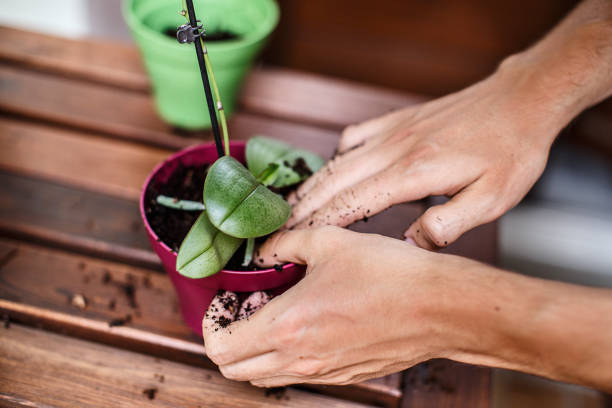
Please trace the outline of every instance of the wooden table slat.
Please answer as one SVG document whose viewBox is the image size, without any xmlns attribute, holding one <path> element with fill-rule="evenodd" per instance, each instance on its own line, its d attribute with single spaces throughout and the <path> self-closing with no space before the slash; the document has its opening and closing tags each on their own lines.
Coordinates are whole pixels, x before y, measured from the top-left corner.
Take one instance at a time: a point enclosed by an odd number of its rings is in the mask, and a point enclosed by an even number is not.
<svg viewBox="0 0 612 408">
<path fill-rule="evenodd" d="M 400 107 L 424 101 L 424 97 L 338 79 L 334 79 L 296 71 L 264 68 L 253 70 L 247 79 L 240 98 L 241 106 L 249 111 L 298 122 L 322 125 L 338 129 L 370 118 Z M 11 28 L 0 27 L 0 60 L 32 69 L 42 70 L 59 75 L 130 90 L 148 91 L 147 80 L 137 48 L 87 40 L 76 40 L 44 35 L 32 36 L 23 31 Z M 101 49 L 101 53 L 92 53 L 92 49 Z"/>
<path fill-rule="evenodd" d="M 277 397 L 273 394 L 266 396 L 265 390 L 256 388 L 248 384 L 226 380 L 216 371 L 202 369 L 128 351 L 13 324 L 8 329 L 1 328 L 0 349 L 0 405 L 9 404 L 13 406 L 94 407 L 120 407 L 145 406 L 176 407 L 180 406 L 201 407 L 278 407 L 282 406 L 303 407 L 323 406 L 328 407 L 361 407 L 366 406 L 289 388 Z"/>
<path fill-rule="evenodd" d="M 0 240 L 0 254 L 5 254 L 0 261 L 0 309 L 17 321 L 130 350 L 141 352 L 196 366 L 213 367 L 212 363 L 207 359 L 201 342 L 181 320 L 175 294 L 170 282 L 166 276 L 144 269 L 9 240 Z M 326 394 L 391 407 L 398 406 L 401 396 L 399 375 L 393 375 L 390 379 L 373 381 L 344 387 L 331 387 L 312 385 L 303 386 Z M 128 316 L 131 320 L 125 326 L 109 327 L 110 321 Z M 84 309 L 73 303 L 74 296 L 82 296 L 87 305 Z M 125 292 L 125 284 L 134 288 L 133 304 Z"/>
<path fill-rule="evenodd" d="M 0 153 L 0 166 L 14 171 L 38 176 L 54 181 L 59 181 L 117 197 L 134 200 L 139 198 L 141 188 L 147 176 L 156 164 L 164 160 L 170 152 L 158 148 L 139 146 L 128 143 L 121 143 L 99 137 L 83 137 L 77 133 L 69 131 L 0 118 L 0 143 L 3 147 Z"/>
</svg>

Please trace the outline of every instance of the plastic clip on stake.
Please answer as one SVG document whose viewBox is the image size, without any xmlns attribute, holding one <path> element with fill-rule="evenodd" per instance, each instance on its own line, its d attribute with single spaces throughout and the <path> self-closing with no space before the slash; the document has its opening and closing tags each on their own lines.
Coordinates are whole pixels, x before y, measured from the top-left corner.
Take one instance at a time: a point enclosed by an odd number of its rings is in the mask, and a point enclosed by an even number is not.
<svg viewBox="0 0 612 408">
<path fill-rule="evenodd" d="M 179 26 L 177 30 L 177 38 L 178 42 L 182 44 L 191 43 L 195 42 L 200 37 L 205 35 L 205 30 L 202 24 L 199 24 L 195 27 L 193 27 L 189 24 L 184 24 Z M 197 23 L 201 23 L 201 20 L 196 20 Z"/>
</svg>

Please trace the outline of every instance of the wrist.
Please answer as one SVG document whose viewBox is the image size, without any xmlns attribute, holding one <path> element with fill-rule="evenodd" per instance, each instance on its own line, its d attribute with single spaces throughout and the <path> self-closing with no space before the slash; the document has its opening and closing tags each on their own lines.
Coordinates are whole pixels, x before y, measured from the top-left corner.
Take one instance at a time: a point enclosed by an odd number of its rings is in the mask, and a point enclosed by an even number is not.
<svg viewBox="0 0 612 408">
<path fill-rule="evenodd" d="M 513 84 L 514 93 L 521 96 L 519 100 L 528 101 L 530 108 L 548 115 L 548 125 L 560 130 L 583 110 L 599 102 L 612 94 L 612 77 L 609 73 L 612 62 L 612 54 L 609 50 L 612 46 L 612 23 L 604 19 L 584 23 L 555 33 L 527 50 L 510 56 L 503 60 L 493 76 Z"/>
<path fill-rule="evenodd" d="M 474 262 L 462 268 L 461 273 L 447 275 L 446 292 L 441 312 L 446 316 L 443 332 L 448 339 L 442 357 L 466 363 L 517 370 L 560 380 L 608 389 L 612 380 L 612 359 L 610 349 L 612 342 L 612 316 L 600 312 L 612 308 L 612 301 L 609 290 L 582 287 L 563 283 L 532 278 L 508 272 Z"/>
</svg>

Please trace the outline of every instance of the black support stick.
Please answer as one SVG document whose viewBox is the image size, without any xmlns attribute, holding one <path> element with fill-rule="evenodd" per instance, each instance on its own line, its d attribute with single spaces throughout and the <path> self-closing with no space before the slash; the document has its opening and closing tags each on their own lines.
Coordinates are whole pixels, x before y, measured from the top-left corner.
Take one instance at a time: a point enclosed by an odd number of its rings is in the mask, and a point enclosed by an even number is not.
<svg viewBox="0 0 612 408">
<path fill-rule="evenodd" d="M 204 59 L 204 53 L 200 39 L 198 37 L 195 42 L 194 42 L 200 71 L 205 93 L 206 100 L 211 121 L 211 124 L 217 151 L 219 157 L 224 156 L 224 151 L 216 113 L 215 104 L 212 95 L 207 72 Z M 196 28 L 198 25 L 192 0 L 186 0 L 187 10 L 191 27 Z"/>
</svg>

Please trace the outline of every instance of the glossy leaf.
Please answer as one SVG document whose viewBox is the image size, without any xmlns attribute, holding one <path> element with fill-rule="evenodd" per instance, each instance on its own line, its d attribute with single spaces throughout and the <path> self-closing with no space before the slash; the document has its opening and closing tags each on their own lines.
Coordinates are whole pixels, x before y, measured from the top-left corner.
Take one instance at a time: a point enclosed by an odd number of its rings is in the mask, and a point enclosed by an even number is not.
<svg viewBox="0 0 612 408">
<path fill-rule="evenodd" d="M 213 275 L 222 269 L 240 246 L 243 240 L 225 234 L 216 228 L 210 221 L 205 210 L 203 211 L 197 219 L 182 243 L 177 256 L 176 267 L 178 272 L 183 275 L 190 278 L 202 278 Z"/>
<path fill-rule="evenodd" d="M 274 182 L 270 185 L 279 188 L 295 184 L 307 178 L 310 174 L 296 165 L 299 159 L 303 159 L 308 169 L 313 173 L 317 171 L 324 163 L 324 159 L 313 153 L 305 150 L 294 148 L 288 144 L 281 141 L 261 136 L 256 136 L 249 140 L 246 147 L 246 159 L 249 170 L 257 177 L 272 163 L 277 164 L 279 167 L 275 174 Z"/>
<path fill-rule="evenodd" d="M 287 221 L 291 210 L 289 204 L 279 195 L 272 192 L 259 182 L 255 178 L 243 165 L 230 156 L 224 156 L 216 161 L 209 169 L 204 188 L 204 201 L 209 219 L 213 225 L 225 233 L 238 238 L 248 238 L 266 235 L 275 231 Z"/>
</svg>

